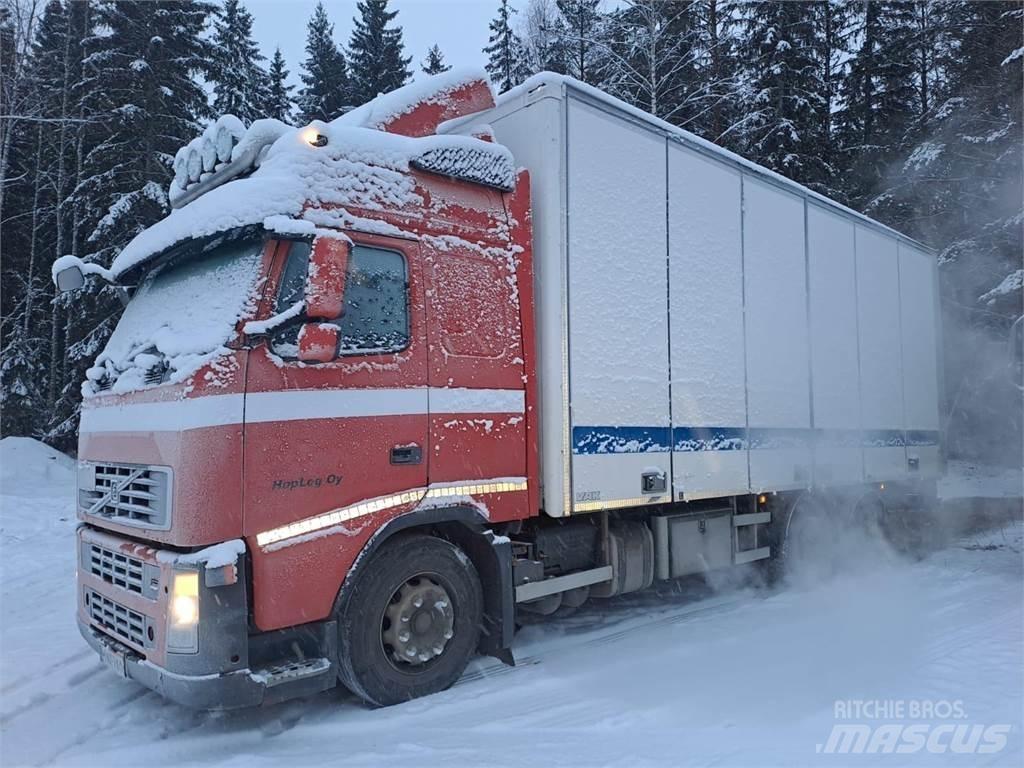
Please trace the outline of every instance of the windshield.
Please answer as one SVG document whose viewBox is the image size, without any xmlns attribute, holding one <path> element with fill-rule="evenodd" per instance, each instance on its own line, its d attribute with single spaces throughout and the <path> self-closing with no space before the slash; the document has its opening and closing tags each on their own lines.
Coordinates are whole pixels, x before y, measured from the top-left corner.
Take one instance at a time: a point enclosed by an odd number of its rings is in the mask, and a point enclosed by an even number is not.
<svg viewBox="0 0 1024 768">
<path fill-rule="evenodd" d="M 204 253 L 191 256 L 186 255 L 154 270 L 138 288 L 125 310 L 105 349 L 87 374 L 92 392 L 107 390 L 122 392 L 186 379 L 205 363 L 226 351 L 225 345 L 233 338 L 236 324 L 252 307 L 262 242 L 243 240 L 222 244 Z"/>
</svg>

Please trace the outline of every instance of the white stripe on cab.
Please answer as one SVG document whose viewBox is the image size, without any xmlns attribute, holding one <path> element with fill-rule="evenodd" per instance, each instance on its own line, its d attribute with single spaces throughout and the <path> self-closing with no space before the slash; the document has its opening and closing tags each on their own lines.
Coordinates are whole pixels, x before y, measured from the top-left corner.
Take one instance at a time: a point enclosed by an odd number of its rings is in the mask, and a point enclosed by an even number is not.
<svg viewBox="0 0 1024 768">
<path fill-rule="evenodd" d="M 82 408 L 81 428 L 82 433 L 174 431 L 238 424 L 243 423 L 243 402 L 246 423 L 258 423 L 318 419 L 434 414 L 485 414 L 524 413 L 525 398 L 523 389 L 409 388 L 299 390 L 208 396 L 160 402 L 123 404 Z"/>
</svg>

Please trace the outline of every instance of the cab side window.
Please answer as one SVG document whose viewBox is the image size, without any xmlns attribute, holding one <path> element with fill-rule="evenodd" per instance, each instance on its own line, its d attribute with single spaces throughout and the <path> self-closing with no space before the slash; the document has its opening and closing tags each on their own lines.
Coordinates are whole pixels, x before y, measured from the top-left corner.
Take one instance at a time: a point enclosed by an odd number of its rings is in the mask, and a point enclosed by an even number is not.
<svg viewBox="0 0 1024 768">
<path fill-rule="evenodd" d="M 409 345 L 409 293 L 406 263 L 402 253 L 384 249 L 355 245 L 350 254 L 342 316 L 332 321 L 340 327 L 339 356 L 359 354 L 378 354 L 398 352 Z M 281 279 L 275 312 L 284 312 L 303 297 L 311 247 L 309 243 L 295 242 L 291 246 Z M 270 339 L 273 352 L 284 358 L 297 358 L 297 340 L 302 318 L 280 328 Z"/>
<path fill-rule="evenodd" d="M 340 354 L 374 351 L 379 352 L 396 352 L 405 348 L 409 342 L 408 289 L 405 260 L 399 252 L 356 245 L 352 250 L 346 282 L 344 312 L 338 323 L 341 330 Z"/>
</svg>

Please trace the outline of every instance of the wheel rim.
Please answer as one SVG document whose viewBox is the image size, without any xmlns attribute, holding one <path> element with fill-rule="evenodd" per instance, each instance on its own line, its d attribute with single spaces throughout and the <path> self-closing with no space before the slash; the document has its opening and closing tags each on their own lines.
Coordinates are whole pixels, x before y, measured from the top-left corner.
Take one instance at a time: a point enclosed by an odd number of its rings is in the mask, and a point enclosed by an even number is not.
<svg viewBox="0 0 1024 768">
<path fill-rule="evenodd" d="M 407 671 L 416 671 L 443 654 L 448 642 L 454 635 L 454 613 L 449 593 L 432 575 L 420 574 L 406 581 L 395 590 L 385 609 L 381 624 L 381 639 L 385 654 L 392 663 Z"/>
</svg>

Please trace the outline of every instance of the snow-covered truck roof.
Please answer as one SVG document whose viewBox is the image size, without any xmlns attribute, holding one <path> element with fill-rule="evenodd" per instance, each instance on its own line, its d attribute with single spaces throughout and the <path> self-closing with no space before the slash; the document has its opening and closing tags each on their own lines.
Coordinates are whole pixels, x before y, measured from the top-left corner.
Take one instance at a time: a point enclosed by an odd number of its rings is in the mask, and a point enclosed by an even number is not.
<svg viewBox="0 0 1024 768">
<path fill-rule="evenodd" d="M 247 129 L 233 115 L 222 116 L 175 156 L 175 178 L 168 190 L 174 211 L 136 236 L 113 261 L 110 271 L 115 280 L 179 243 L 253 225 L 286 234 L 313 234 L 316 227 L 346 222 L 345 207 L 367 210 L 400 210 L 420 205 L 413 170 L 437 173 L 504 190 L 513 189 L 516 169 L 508 149 L 475 136 L 434 134 L 439 123 L 494 106 L 493 89 L 483 71 L 460 68 L 384 94 L 330 122 L 317 121 L 297 129 L 276 120 L 257 120 Z"/>
<path fill-rule="evenodd" d="M 497 97 L 493 113 L 495 119 L 503 113 L 523 107 L 532 100 L 549 94 L 561 97 L 570 90 L 669 138 L 722 161 L 741 167 L 747 172 L 834 209 L 883 231 L 933 255 L 935 250 L 872 218 L 854 210 L 793 180 L 756 163 L 703 138 L 654 116 L 607 93 L 572 77 L 549 72 L 541 72 Z M 437 130 L 441 133 L 460 133 L 468 121 L 489 120 L 489 116 L 465 115 L 442 124 Z"/>
</svg>

